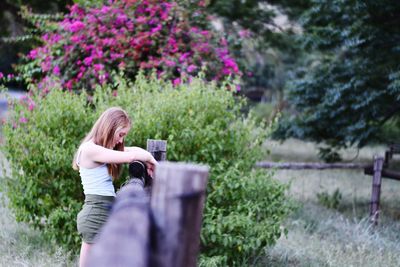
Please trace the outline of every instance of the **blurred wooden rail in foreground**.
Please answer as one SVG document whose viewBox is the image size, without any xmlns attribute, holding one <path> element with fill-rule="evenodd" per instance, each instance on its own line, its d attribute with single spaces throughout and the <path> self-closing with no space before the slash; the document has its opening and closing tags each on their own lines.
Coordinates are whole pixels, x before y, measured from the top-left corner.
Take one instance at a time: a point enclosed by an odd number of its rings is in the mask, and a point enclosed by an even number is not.
<svg viewBox="0 0 400 267">
<path fill-rule="evenodd" d="M 197 267 L 197 259 L 199 251 L 202 216 L 209 170 L 208 166 L 182 163 L 178 162 L 174 163 L 161 161 L 156 169 L 150 193 L 136 182 L 129 183 L 121 188 L 118 193 L 109 218 L 99 234 L 98 239 L 90 252 L 86 267 L 108 267 L 112 266 L 125 267 Z M 159 160 L 166 160 L 166 141 L 158 140 L 149 140 L 147 146 L 148 150 Z"/>
</svg>

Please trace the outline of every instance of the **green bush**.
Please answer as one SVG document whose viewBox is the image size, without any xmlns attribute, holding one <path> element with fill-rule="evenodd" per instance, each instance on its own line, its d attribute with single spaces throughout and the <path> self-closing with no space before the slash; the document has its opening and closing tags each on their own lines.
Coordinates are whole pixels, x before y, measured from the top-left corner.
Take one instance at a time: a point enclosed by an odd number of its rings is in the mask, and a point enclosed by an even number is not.
<svg viewBox="0 0 400 267">
<path fill-rule="evenodd" d="M 244 100 L 234 98 L 233 93 L 225 90 L 226 84 L 218 88 L 214 83 L 205 83 L 196 78 L 190 86 L 184 85 L 174 88 L 171 84 L 154 79 L 146 79 L 139 75 L 134 83 L 128 83 L 122 79 L 118 79 L 118 90 L 113 92 L 104 88 L 97 88 L 89 102 L 86 94 L 77 95 L 59 90 L 53 90 L 43 99 L 33 93 L 32 99 L 37 105 L 31 112 L 28 104 L 15 105 L 11 121 L 4 126 L 5 145 L 3 149 L 11 163 L 12 175 L 6 179 L 6 191 L 18 219 L 30 222 L 35 226 L 43 229 L 45 234 L 72 249 L 78 248 L 79 238 L 75 229 L 75 217 L 83 202 L 83 195 L 78 173 L 72 170 L 71 165 L 73 154 L 80 141 L 101 112 L 109 106 L 120 106 L 128 111 L 133 121 L 133 127 L 126 139 L 128 145 L 137 145 L 145 148 L 147 138 L 168 140 L 167 158 L 172 161 L 187 161 L 208 164 L 211 168 L 201 236 L 201 265 L 208 266 L 216 262 L 221 265 L 239 265 L 260 254 L 266 245 L 272 245 L 282 232 L 281 223 L 291 209 L 285 198 L 285 187 L 272 179 L 271 174 L 262 170 L 253 170 L 254 163 L 262 156 L 261 144 L 269 131 L 269 127 L 257 126 L 251 116 L 244 119 L 240 112 Z"/>
<path fill-rule="evenodd" d="M 87 106 L 85 97 L 62 92 L 58 90 L 41 100 L 34 96 L 29 102 L 40 100 L 40 104 L 30 111 L 26 100 L 14 104 L 14 109 L 9 122 L 3 126 L 4 144 L 2 148 L 11 165 L 11 175 L 5 179 L 6 185 L 6 192 L 18 221 L 28 222 L 37 228 L 46 230 L 61 243 L 76 247 L 80 240 L 76 234 L 75 217 L 81 206 L 83 196 L 78 173 L 71 169 L 71 158 L 79 141 L 83 136 L 85 131 L 90 127 L 94 117 Z"/>
</svg>

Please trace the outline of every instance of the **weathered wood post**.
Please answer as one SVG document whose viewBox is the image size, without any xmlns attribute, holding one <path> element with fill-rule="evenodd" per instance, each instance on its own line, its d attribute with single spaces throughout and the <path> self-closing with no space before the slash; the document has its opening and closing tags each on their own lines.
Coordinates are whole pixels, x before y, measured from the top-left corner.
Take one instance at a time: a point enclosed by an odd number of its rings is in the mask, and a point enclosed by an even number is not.
<svg viewBox="0 0 400 267">
<path fill-rule="evenodd" d="M 152 189 L 151 206 L 151 210 L 153 217 L 153 226 L 152 233 L 155 233 L 152 239 L 152 251 L 150 259 L 150 266 L 155 267 L 195 267 L 199 250 L 201 222 L 202 222 L 202 212 L 205 199 L 205 194 L 209 168 L 205 166 L 181 163 L 161 162 L 156 170 L 154 184 Z"/>
<path fill-rule="evenodd" d="M 157 161 L 165 161 L 166 159 L 166 155 L 167 141 L 163 140 L 158 140 L 148 139 L 147 142 L 147 151 L 149 151 Z"/>
<path fill-rule="evenodd" d="M 379 207 L 380 195 L 381 187 L 382 175 L 382 171 L 384 160 L 385 159 L 381 156 L 374 155 L 373 173 L 372 190 L 370 209 L 370 216 L 371 222 L 375 225 L 377 225 L 378 221 L 379 213 Z"/>
</svg>

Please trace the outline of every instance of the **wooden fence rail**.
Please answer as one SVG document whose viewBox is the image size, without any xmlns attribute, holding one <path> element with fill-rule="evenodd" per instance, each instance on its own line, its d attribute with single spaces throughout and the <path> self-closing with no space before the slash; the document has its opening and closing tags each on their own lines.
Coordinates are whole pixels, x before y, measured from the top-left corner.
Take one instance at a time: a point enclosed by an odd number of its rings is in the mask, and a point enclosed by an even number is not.
<svg viewBox="0 0 400 267">
<path fill-rule="evenodd" d="M 364 169 L 364 174 L 373 176 L 372 181 L 372 187 L 370 207 L 370 220 L 375 226 L 378 223 L 380 200 L 382 178 L 387 178 L 396 180 L 400 180 L 400 172 L 388 169 L 389 165 L 389 160 L 392 159 L 393 155 L 400 153 L 400 146 L 391 146 L 389 151 L 385 151 L 385 157 L 375 155 L 372 164 L 358 163 L 330 163 L 308 162 L 257 162 L 255 166 L 261 168 L 284 169 L 294 170 L 309 169 L 316 170 L 339 169 Z"/>
<path fill-rule="evenodd" d="M 94 244 L 88 259 L 88 267 L 124 266 L 147 267 L 195 267 L 197 263 L 197 257 L 199 250 L 202 215 L 209 169 L 207 166 L 181 163 L 176 163 L 161 161 L 156 169 L 150 195 L 137 183 L 128 183 L 119 191 L 110 216 L 98 237 L 98 241 Z M 166 160 L 166 141 L 158 140 L 148 140 L 147 149 L 154 155 L 157 160 Z"/>
<path fill-rule="evenodd" d="M 262 161 L 264 162 L 258 162 L 256 163 L 256 167 L 264 168 L 287 169 L 297 170 L 304 169 L 313 169 L 317 170 L 334 169 L 364 169 L 372 166 L 371 164 L 355 163 L 330 163 L 308 162 L 268 162 Z"/>
</svg>

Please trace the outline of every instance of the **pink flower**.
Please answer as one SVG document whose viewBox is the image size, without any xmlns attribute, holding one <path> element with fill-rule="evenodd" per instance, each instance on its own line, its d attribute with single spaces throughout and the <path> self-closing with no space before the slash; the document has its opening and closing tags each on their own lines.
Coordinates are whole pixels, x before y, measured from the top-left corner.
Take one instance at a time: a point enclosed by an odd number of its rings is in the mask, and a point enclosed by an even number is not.
<svg viewBox="0 0 400 267">
<path fill-rule="evenodd" d="M 113 38 L 105 38 L 102 40 L 103 44 L 103 45 L 108 46 L 112 46 L 116 45 L 116 40 Z"/>
<path fill-rule="evenodd" d="M 79 37 L 81 36 L 75 35 L 70 38 L 70 39 L 72 43 L 79 43 L 81 38 Z"/>
<path fill-rule="evenodd" d="M 190 73 L 196 70 L 197 68 L 197 66 L 196 66 L 192 64 L 193 65 L 189 65 L 187 69 L 188 73 Z"/>
<path fill-rule="evenodd" d="M 21 117 L 19 120 L 20 123 L 27 123 L 28 121 L 28 119 L 24 117 Z"/>
<path fill-rule="evenodd" d="M 104 65 L 102 64 L 94 64 L 94 68 L 96 71 L 100 71 L 104 69 Z"/>
<path fill-rule="evenodd" d="M 110 13 L 109 12 L 111 8 L 109 6 L 105 6 L 105 5 L 101 8 L 100 12 L 104 14 Z"/>
<path fill-rule="evenodd" d="M 55 66 L 53 70 L 53 74 L 57 76 L 61 75 L 60 74 L 60 70 L 58 66 Z"/>
<path fill-rule="evenodd" d="M 224 63 L 225 67 L 229 68 L 233 70 L 233 72 L 237 73 L 239 71 L 238 67 L 236 63 L 233 59 L 229 58 L 228 58 L 224 60 Z"/>
<path fill-rule="evenodd" d="M 181 82 L 181 79 L 179 78 L 177 78 L 173 80 L 173 84 L 174 86 L 178 86 Z"/>
<path fill-rule="evenodd" d="M 0 73 L 0 78 L 1 80 L 4 76 L 4 75 L 1 71 Z"/>
<path fill-rule="evenodd" d="M 166 60 L 165 63 L 168 67 L 174 67 L 176 64 L 174 61 L 170 60 Z"/>
<path fill-rule="evenodd" d="M 51 68 L 51 62 L 49 60 L 45 60 L 45 61 L 40 64 L 40 65 L 42 69 L 42 71 L 46 72 L 50 70 Z"/>
<path fill-rule="evenodd" d="M 100 83 L 103 84 L 105 83 L 108 77 L 108 73 L 103 73 L 105 74 L 102 74 L 98 76 L 99 80 Z"/>
<path fill-rule="evenodd" d="M 115 53 L 111 52 L 110 55 L 111 59 L 114 60 L 119 58 L 123 58 L 125 56 L 123 54 L 119 53 Z"/>
<path fill-rule="evenodd" d="M 36 106 L 34 101 L 32 100 L 29 101 L 29 106 L 28 107 L 29 111 L 32 111 L 35 107 Z"/>
<path fill-rule="evenodd" d="M 229 45 L 227 43 L 227 40 L 224 38 L 220 38 L 222 39 L 220 41 L 221 45 L 225 46 Z"/>
<path fill-rule="evenodd" d="M 200 30 L 196 27 L 191 27 L 191 31 L 195 33 L 198 33 L 199 31 Z"/>
<path fill-rule="evenodd" d="M 91 65 L 93 61 L 93 58 L 91 57 L 86 57 L 84 60 L 84 64 L 87 66 Z"/>
<path fill-rule="evenodd" d="M 84 15 L 84 10 L 81 8 L 80 8 L 78 4 L 74 4 L 70 9 L 72 14 L 75 14 L 80 16 Z"/>
<path fill-rule="evenodd" d="M 239 32 L 239 36 L 242 38 L 246 38 L 250 37 L 250 31 L 248 30 L 240 30 Z"/>
<path fill-rule="evenodd" d="M 118 93 L 117 94 L 117 90 L 113 90 L 112 95 L 115 97 L 117 97 Z"/>
<path fill-rule="evenodd" d="M 185 53 L 181 55 L 179 59 L 180 62 L 183 62 L 189 55 L 189 53 Z"/>
<path fill-rule="evenodd" d="M 118 14 L 117 19 L 116 17 L 115 23 L 116 25 L 120 25 L 122 24 L 127 20 L 127 16 L 124 14 Z"/>
<path fill-rule="evenodd" d="M 36 59 L 38 54 L 38 53 L 37 49 L 34 49 L 30 51 L 28 57 L 30 59 Z"/>
<path fill-rule="evenodd" d="M 241 90 L 241 86 L 240 85 L 236 85 L 236 90 L 239 91 Z"/>
<path fill-rule="evenodd" d="M 72 32 L 76 32 L 82 30 L 85 26 L 86 25 L 82 22 L 80 21 L 76 21 L 74 22 L 69 26 L 69 30 Z"/>
<path fill-rule="evenodd" d="M 161 25 L 159 25 L 157 26 L 151 30 L 151 34 L 153 34 L 161 30 L 162 29 Z"/>
<path fill-rule="evenodd" d="M 74 81 L 70 80 L 65 83 L 65 88 L 67 88 L 69 90 L 73 89 L 72 88 L 73 82 Z"/>
<path fill-rule="evenodd" d="M 126 65 L 125 62 L 121 62 L 118 64 L 118 68 L 121 69 L 125 69 Z"/>
<path fill-rule="evenodd" d="M 207 37 L 209 35 L 209 31 L 205 30 L 204 30 L 200 32 L 200 34 Z"/>
<path fill-rule="evenodd" d="M 142 16 L 141 16 L 137 18 L 136 17 L 136 22 L 140 24 L 142 24 L 146 22 L 146 17 Z"/>
</svg>

